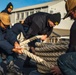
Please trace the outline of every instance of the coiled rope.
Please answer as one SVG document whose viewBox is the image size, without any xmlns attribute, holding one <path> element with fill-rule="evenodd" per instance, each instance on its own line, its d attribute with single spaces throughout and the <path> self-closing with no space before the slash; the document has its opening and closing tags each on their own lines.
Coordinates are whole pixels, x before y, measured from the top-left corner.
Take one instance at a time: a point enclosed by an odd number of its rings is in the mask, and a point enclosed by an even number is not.
<svg viewBox="0 0 76 75">
<path fill-rule="evenodd" d="M 35 51 L 36 51 L 35 55 L 24 49 L 23 51 L 23 55 L 24 54 L 31 58 L 37 62 L 37 68 L 39 72 L 44 73 L 49 73 L 52 67 L 53 67 L 58 64 L 56 63 L 58 62 L 56 62 L 59 56 L 65 53 L 68 48 L 68 43 L 70 42 L 65 42 L 67 41 L 63 42 L 60 42 L 56 44 L 48 43 L 36 43 L 37 48 L 36 46 Z M 24 41 L 19 45 L 22 45 L 26 43 L 28 43 L 38 38 L 39 37 L 34 37 L 32 38 Z M 39 39 L 41 37 L 40 35 Z M 45 70 L 46 70 L 46 71 L 45 72 Z"/>
<path fill-rule="evenodd" d="M 49 64 L 54 66 L 57 65 L 57 60 L 59 56 L 65 53 L 68 48 L 68 46 L 69 42 L 65 42 L 67 41 L 63 42 L 60 42 L 56 44 L 44 43 L 38 43 L 37 41 L 36 45 L 37 47 L 35 49 L 36 53 L 35 51 L 35 54 L 46 61 L 48 62 L 46 63 L 50 63 Z M 50 73 L 51 71 L 51 69 L 50 69 L 46 66 L 43 64 L 37 63 L 37 70 L 41 73 Z"/>
</svg>

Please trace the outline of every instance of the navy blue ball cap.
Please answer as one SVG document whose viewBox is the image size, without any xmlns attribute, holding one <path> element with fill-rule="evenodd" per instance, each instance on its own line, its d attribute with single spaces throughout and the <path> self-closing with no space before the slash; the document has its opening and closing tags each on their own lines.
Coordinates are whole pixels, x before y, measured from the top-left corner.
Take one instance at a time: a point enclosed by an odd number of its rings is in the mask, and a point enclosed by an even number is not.
<svg viewBox="0 0 76 75">
<path fill-rule="evenodd" d="M 54 25 L 58 25 L 60 23 L 61 19 L 61 14 L 59 13 L 53 13 L 55 14 L 50 14 L 48 17 L 48 19 L 54 23 Z"/>
</svg>

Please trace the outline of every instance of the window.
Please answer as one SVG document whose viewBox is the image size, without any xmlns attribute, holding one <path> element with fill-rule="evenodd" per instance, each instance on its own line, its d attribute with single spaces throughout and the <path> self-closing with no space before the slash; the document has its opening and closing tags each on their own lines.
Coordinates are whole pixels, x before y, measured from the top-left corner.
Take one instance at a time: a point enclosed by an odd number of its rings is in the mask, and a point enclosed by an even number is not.
<svg viewBox="0 0 76 75">
<path fill-rule="evenodd" d="M 50 10 L 50 14 L 53 14 L 53 12 L 54 11 Z"/>
<path fill-rule="evenodd" d="M 26 14 L 26 17 L 29 16 L 29 12 L 24 13 Z"/>
<path fill-rule="evenodd" d="M 40 10 L 36 10 L 36 14 L 38 12 L 40 12 Z"/>
<path fill-rule="evenodd" d="M 19 20 L 20 16 L 18 12 L 17 14 L 17 18 L 15 19 Z"/>
<path fill-rule="evenodd" d="M 34 11 L 30 11 L 30 15 L 34 14 Z"/>
<path fill-rule="evenodd" d="M 21 19 L 24 19 L 24 13 L 21 13 Z"/>
</svg>

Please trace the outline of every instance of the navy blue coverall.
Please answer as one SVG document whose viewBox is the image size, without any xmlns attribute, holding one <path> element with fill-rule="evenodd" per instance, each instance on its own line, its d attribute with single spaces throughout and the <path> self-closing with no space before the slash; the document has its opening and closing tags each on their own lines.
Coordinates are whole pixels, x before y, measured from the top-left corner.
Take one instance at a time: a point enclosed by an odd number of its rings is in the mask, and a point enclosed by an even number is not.
<svg viewBox="0 0 76 75">
<path fill-rule="evenodd" d="M 0 27 L 0 53 L 4 53 L 7 57 L 7 63 L 8 63 L 15 58 L 14 57 L 15 53 L 11 50 L 14 48 L 14 44 L 16 40 L 17 42 L 16 35 L 11 31 L 13 30 L 9 29 L 9 26 L 5 31 L 4 29 Z M 0 57 L 0 62 L 1 64 L 2 60 Z"/>
</svg>

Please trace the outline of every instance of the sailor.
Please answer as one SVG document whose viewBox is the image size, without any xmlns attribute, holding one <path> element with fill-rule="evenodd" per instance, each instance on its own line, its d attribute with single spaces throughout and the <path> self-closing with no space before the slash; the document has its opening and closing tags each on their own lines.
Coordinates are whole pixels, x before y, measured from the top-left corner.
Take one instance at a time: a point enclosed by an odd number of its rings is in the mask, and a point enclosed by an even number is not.
<svg viewBox="0 0 76 75">
<path fill-rule="evenodd" d="M 70 32 L 70 40 L 69 49 L 68 49 L 66 54 L 60 56 L 58 60 L 58 63 L 59 67 L 61 70 L 63 74 L 64 75 L 76 75 L 76 0 L 67 0 L 65 5 L 66 7 L 67 14 L 66 15 L 64 18 L 65 19 L 68 17 L 70 17 L 71 20 L 75 20 L 74 21 L 71 27 Z"/>
<path fill-rule="evenodd" d="M 9 2 L 4 10 L 0 11 L 2 12 L 6 12 L 5 13 L 11 14 L 11 12 L 13 9 L 13 4 L 10 2 Z"/>
<path fill-rule="evenodd" d="M 15 75 L 22 75 L 22 72 L 19 70 L 15 68 L 14 63 L 14 59 L 17 58 L 17 54 L 22 54 L 22 49 L 19 44 L 17 40 L 15 35 L 9 27 L 11 23 L 10 22 L 10 18 L 8 14 L 3 12 L 1 13 L 0 14 L 0 53 L 4 53 L 7 57 L 6 56 L 7 68 L 7 73 L 11 75 L 13 72 L 14 74 Z M 2 64 L 2 59 L 1 62 Z M 1 72 L 2 74 L 2 71 Z"/>
</svg>

